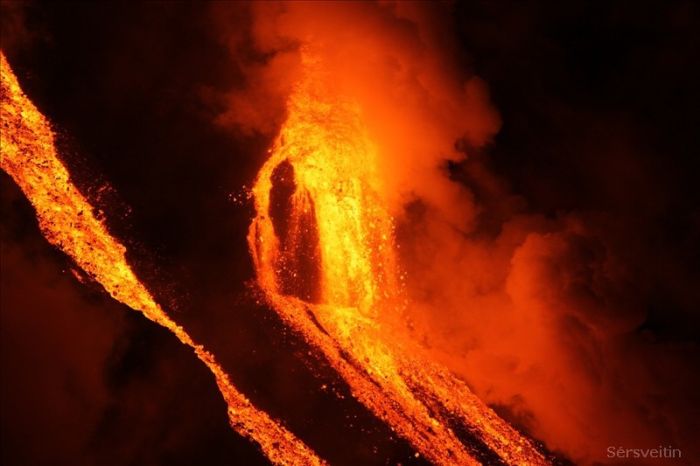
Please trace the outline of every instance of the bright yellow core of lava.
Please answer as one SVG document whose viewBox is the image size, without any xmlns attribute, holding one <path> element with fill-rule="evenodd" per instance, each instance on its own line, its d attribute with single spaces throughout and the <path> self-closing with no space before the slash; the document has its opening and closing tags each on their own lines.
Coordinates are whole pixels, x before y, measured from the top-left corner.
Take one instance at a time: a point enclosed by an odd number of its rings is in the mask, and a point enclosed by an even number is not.
<svg viewBox="0 0 700 466">
<path fill-rule="evenodd" d="M 393 223 L 378 197 L 381 179 L 377 171 L 377 152 L 361 123 L 360 109 L 352 103 L 324 98 L 310 86 L 302 84 L 288 101 L 288 117 L 279 134 L 270 157 L 261 170 L 253 190 L 257 208 L 263 218 L 256 225 L 254 250 L 262 287 L 276 293 L 295 295 L 305 301 L 344 308 L 352 307 L 371 317 L 381 303 L 396 296 L 398 291 L 393 248 Z M 290 193 L 281 203 L 275 201 L 275 191 L 285 182 Z M 285 282 L 306 282 L 304 293 Z"/>
</svg>

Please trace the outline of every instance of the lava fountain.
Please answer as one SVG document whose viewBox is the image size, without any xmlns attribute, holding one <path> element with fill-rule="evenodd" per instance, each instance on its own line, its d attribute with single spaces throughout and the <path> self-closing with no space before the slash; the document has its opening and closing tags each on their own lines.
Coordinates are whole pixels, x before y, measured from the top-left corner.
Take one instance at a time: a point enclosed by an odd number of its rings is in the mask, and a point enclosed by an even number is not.
<svg viewBox="0 0 700 466">
<path fill-rule="evenodd" d="M 348 382 L 354 396 L 436 465 L 503 464 L 532 465 L 549 464 L 546 458 L 534 445 L 479 400 L 463 382 L 441 367 L 418 355 L 422 352 L 394 325 L 387 325 L 385 315 L 399 316 L 406 299 L 395 253 L 393 221 L 380 198 L 383 176 L 378 169 L 378 154 L 362 121 L 362 109 L 347 97 L 332 94 L 324 84 L 323 64 L 306 49 L 301 53 L 305 74 L 288 99 L 288 116 L 252 189 L 257 214 L 250 227 L 248 239 L 259 283 L 268 301 L 282 319 L 322 353 L 334 369 Z"/>
<path fill-rule="evenodd" d="M 219 389 L 228 406 L 228 415 L 231 427 L 241 435 L 256 442 L 271 462 L 282 465 L 318 465 L 325 464 L 315 453 L 293 434 L 264 412 L 256 408 L 234 385 L 210 352 L 195 342 L 186 331 L 169 317 L 133 272 L 125 257 L 126 248 L 112 237 L 103 223 L 94 216 L 92 206 L 71 182 L 69 173 L 58 157 L 54 142 L 54 134 L 48 121 L 24 94 L 4 55 L 0 51 L 0 120 L 3 128 L 0 137 L 2 169 L 11 176 L 35 208 L 41 231 L 48 241 L 65 253 L 116 300 L 143 314 L 147 318 L 171 331 L 179 341 L 193 349 L 196 355 L 213 374 Z"/>
</svg>

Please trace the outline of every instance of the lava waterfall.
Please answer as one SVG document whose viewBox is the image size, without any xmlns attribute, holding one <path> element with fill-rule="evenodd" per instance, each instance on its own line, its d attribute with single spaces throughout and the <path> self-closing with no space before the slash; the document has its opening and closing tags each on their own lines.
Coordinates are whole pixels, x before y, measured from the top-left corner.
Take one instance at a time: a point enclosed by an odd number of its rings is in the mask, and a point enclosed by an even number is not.
<svg viewBox="0 0 700 466">
<path fill-rule="evenodd" d="M 443 368 L 419 357 L 420 350 L 403 337 L 400 326 L 386 324 L 386 316 L 400 314 L 406 298 L 395 256 L 393 222 L 379 195 L 383 174 L 379 173 L 376 150 L 362 123 L 362 109 L 350 99 L 334 94 L 323 85 L 323 63 L 307 51 L 302 58 L 306 74 L 289 98 L 288 115 L 268 159 L 262 168 L 253 189 L 257 215 L 250 228 L 249 241 L 260 287 L 264 290 L 270 304 L 288 324 L 302 334 L 310 344 L 318 349 L 351 387 L 354 396 L 407 440 L 424 456 L 436 464 L 547 464 L 547 460 L 532 444 L 476 398 L 467 386 Z"/>
</svg>

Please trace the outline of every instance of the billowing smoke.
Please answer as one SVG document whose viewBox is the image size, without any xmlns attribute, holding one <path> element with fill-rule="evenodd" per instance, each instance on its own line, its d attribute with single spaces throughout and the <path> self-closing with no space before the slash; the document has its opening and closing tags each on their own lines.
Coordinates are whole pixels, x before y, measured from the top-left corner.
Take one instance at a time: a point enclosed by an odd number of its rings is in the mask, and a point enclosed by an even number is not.
<svg viewBox="0 0 700 466">
<path fill-rule="evenodd" d="M 445 223 L 427 218 L 431 212 L 424 210 L 406 226 L 410 287 L 417 304 L 411 315 L 416 334 L 448 365 L 464 377 L 484 400 L 502 408 L 505 416 L 568 457 L 585 464 L 604 460 L 608 446 L 683 445 L 689 455 L 694 418 L 685 413 L 694 400 L 693 389 L 699 384 L 691 365 L 682 361 L 693 350 L 692 345 L 657 342 L 651 334 L 639 330 L 647 317 L 643 305 L 645 272 L 636 268 L 644 265 L 626 260 L 615 241 L 610 219 L 571 214 L 553 221 L 533 216 L 517 216 L 504 223 L 497 237 L 469 237 Z"/>
<path fill-rule="evenodd" d="M 380 168 L 386 173 L 384 196 L 397 215 L 412 198 L 423 199 L 456 225 L 467 227 L 473 214 L 468 191 L 447 179 L 441 169 L 448 160 L 459 161 L 465 156 L 454 147 L 457 139 L 464 137 L 474 146 L 484 146 L 498 129 L 499 119 L 489 103 L 485 84 L 477 77 L 451 72 L 450 55 L 454 48 L 437 25 L 448 19 L 424 5 L 400 2 L 387 4 L 352 2 L 309 2 L 277 3 L 261 2 L 244 10 L 226 5 L 217 5 L 214 15 L 220 22 L 224 35 L 247 78 L 247 85 L 228 94 L 228 110 L 220 116 L 219 123 L 235 125 L 244 131 L 259 131 L 274 135 L 283 120 L 286 97 L 301 75 L 300 46 L 311 46 L 327 72 L 327 81 L 322 85 L 332 87 L 335 93 L 358 102 L 369 131 L 381 154 Z M 245 15 L 250 15 L 250 37 L 228 24 L 235 15 L 239 25 Z"/>
<path fill-rule="evenodd" d="M 404 2 L 368 3 L 311 2 L 279 3 L 262 2 L 244 6 L 217 3 L 211 14 L 245 82 L 222 97 L 226 106 L 217 119 L 218 125 L 274 136 L 285 116 L 285 99 L 301 74 L 300 48 L 311 47 L 327 69 L 327 87 L 359 104 L 369 131 L 378 148 L 385 184 L 382 194 L 397 221 L 397 235 L 411 303 L 404 317 L 414 336 L 471 385 L 480 397 L 500 410 L 504 416 L 563 455 L 582 463 L 607 462 L 607 447 L 656 448 L 660 445 L 682 448 L 687 458 L 695 453 L 690 437 L 696 420 L 686 414 L 699 383 L 686 359 L 697 347 L 660 338 L 648 326 L 655 279 L 673 283 L 681 273 L 666 262 L 650 261 L 649 238 L 638 231 L 653 221 L 651 216 L 640 223 L 601 209 L 540 212 L 509 187 L 508 181 L 489 166 L 488 154 L 501 123 L 488 95 L 488 84 L 459 65 L 448 7 Z M 627 197 L 607 174 L 604 195 L 624 207 Z M 630 189 L 642 192 L 649 173 L 631 175 Z"/>
<path fill-rule="evenodd" d="M 672 445 L 682 449 L 686 463 L 697 464 L 699 372 L 689 361 L 698 356 L 700 205 L 697 186 L 698 33 L 698 7 L 690 1 L 597 3 L 573 0 L 565 2 L 459 2 L 450 7 L 404 2 L 233 3 L 103 4 L 0 3 L 3 46 L 40 106 L 84 146 L 140 218 L 134 235 L 174 264 L 187 263 L 192 272 L 178 283 L 194 283 L 197 311 L 182 316 L 204 315 L 200 327 L 221 332 L 220 341 L 231 340 L 231 317 L 255 312 L 231 312 L 229 290 L 246 279 L 246 213 L 227 204 L 225 191 L 250 181 L 265 158 L 259 138 L 232 144 L 221 130 L 274 137 L 285 118 L 285 100 L 300 73 L 300 44 L 312 42 L 325 61 L 331 86 L 358 102 L 382 157 L 386 201 L 397 221 L 397 237 L 412 304 L 405 317 L 416 339 L 469 383 L 479 396 L 548 446 L 581 463 L 608 462 L 606 447 L 649 448 Z M 259 454 L 230 434 L 216 390 L 187 353 L 163 333 L 146 359 L 142 342 L 150 326 L 115 308 L 95 316 L 95 296 L 83 297 L 52 260 L 28 253 L 25 266 L 3 237 L 3 375 L 3 447 L 3 455 L 30 455 L 53 435 L 75 431 L 88 440 L 52 440 L 61 451 L 52 457 L 83 464 L 75 457 L 91 443 L 114 463 L 180 462 L 217 464 L 211 438 L 219 439 L 220 465 L 248 450 L 252 462 Z M 41 373 L 60 384 L 42 404 L 28 408 Z M 59 404 L 89 413 L 67 426 Z M 60 335 L 35 328 L 45 315 L 56 329 L 72 327 Z M 240 331 L 235 339 L 259 350 L 256 334 Z M 107 363 L 110 380 L 105 384 L 93 371 Z M 207 308 L 227 317 L 214 326 Z M 206 400 L 209 406 L 188 407 L 191 399 Z M 277 358 L 255 359 L 255 370 Z M 211 110 L 217 110 L 216 129 L 211 130 Z M 468 67 L 463 51 L 474 56 Z M 42 273 L 45 260 L 54 268 Z"/>
</svg>

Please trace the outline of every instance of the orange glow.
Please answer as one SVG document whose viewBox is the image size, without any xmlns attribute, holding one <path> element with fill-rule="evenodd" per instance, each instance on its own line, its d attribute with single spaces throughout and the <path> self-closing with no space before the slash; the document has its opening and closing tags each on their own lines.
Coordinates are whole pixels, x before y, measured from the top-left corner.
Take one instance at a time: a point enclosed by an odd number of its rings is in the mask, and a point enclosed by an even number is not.
<svg viewBox="0 0 700 466">
<path fill-rule="evenodd" d="M 405 295 L 395 256 L 393 222 L 379 194 L 386 175 L 380 172 L 377 152 L 363 123 L 361 107 L 324 87 L 325 76 L 322 62 L 306 49 L 301 53 L 305 75 L 288 99 L 288 115 L 268 159 L 259 172 L 253 191 L 257 214 L 250 228 L 248 240 L 256 269 L 258 282 L 270 303 L 287 323 L 302 334 L 310 344 L 321 350 L 330 363 L 348 383 L 355 397 L 386 422 L 429 460 L 439 465 L 480 464 L 485 454 L 494 455 L 507 464 L 549 464 L 533 445 L 473 395 L 466 385 L 445 369 L 420 356 L 420 349 L 409 341 L 399 327 L 390 324 L 405 306 Z M 461 440 L 458 430 L 469 437 Z"/>
<path fill-rule="evenodd" d="M 149 319 L 168 329 L 184 344 L 192 348 L 197 356 L 211 371 L 228 406 L 228 414 L 231 426 L 238 433 L 258 443 L 266 456 L 276 465 L 316 465 L 325 464 L 305 444 L 264 412 L 254 407 L 246 397 L 238 391 L 222 368 L 204 347 L 195 343 L 182 327 L 171 320 L 136 276 L 126 260 L 125 247 L 109 234 L 104 224 L 94 216 L 92 207 L 71 182 L 69 173 L 58 157 L 54 143 L 54 135 L 48 121 L 23 93 L 4 55 L 0 52 L 0 113 L 2 128 L 0 142 L 2 149 L 1 166 L 15 181 L 35 208 L 41 231 L 50 243 L 64 251 L 80 267 L 104 288 L 114 299 L 142 313 Z"/>
</svg>

